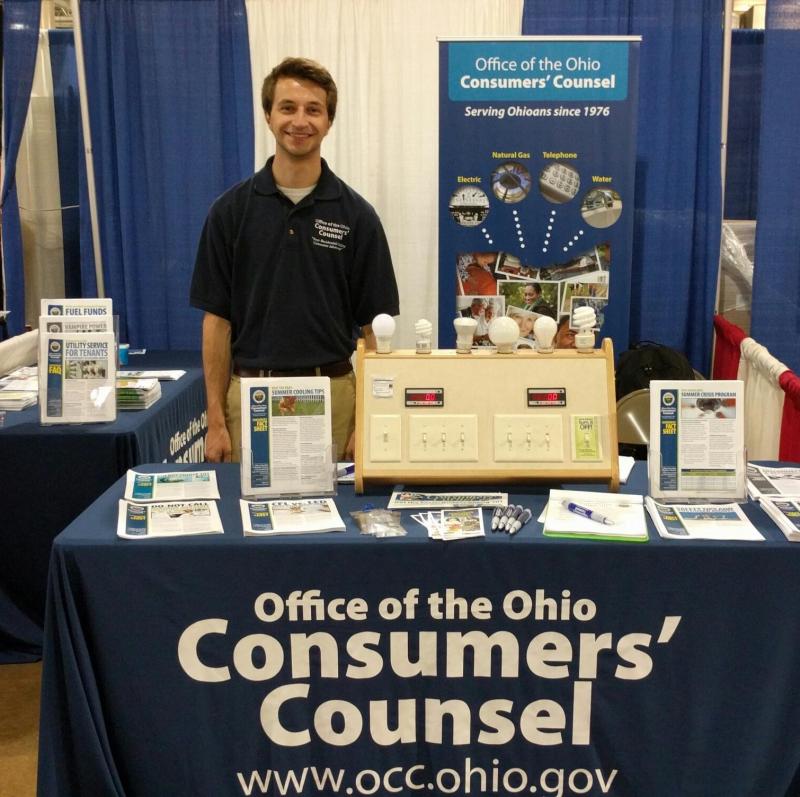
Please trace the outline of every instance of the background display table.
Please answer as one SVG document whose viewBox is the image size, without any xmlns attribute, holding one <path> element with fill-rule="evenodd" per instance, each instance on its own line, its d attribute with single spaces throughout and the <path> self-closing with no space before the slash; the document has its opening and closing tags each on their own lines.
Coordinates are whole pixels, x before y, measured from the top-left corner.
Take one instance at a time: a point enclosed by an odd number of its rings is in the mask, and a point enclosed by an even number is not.
<svg viewBox="0 0 800 797">
<path fill-rule="evenodd" d="M 147 410 L 120 412 L 114 423 L 40 426 L 38 406 L 18 412 L 7 412 L 0 433 L 0 663 L 30 661 L 40 657 L 48 558 L 53 538 L 127 469 L 141 463 L 169 461 L 185 458 L 203 458 L 202 443 L 205 431 L 205 397 L 199 352 L 156 352 L 130 358 L 128 369 L 182 369 L 188 372 L 178 381 L 161 383 L 162 398 Z"/>
<path fill-rule="evenodd" d="M 768 538 L 759 544 L 662 541 L 652 527 L 648 544 L 545 539 L 534 520 L 512 539 L 503 534 L 447 543 L 433 541 L 404 513 L 408 536 L 381 540 L 358 535 L 348 512 L 386 503 L 386 494 L 356 496 L 347 488 L 336 498 L 347 532 L 266 539 L 241 535 L 238 466 L 219 465 L 223 535 L 128 541 L 115 538 L 120 480 L 55 539 L 50 566 L 43 675 L 38 794 L 49 795 L 425 794 L 609 794 L 618 797 L 694 797 L 797 794 L 800 760 L 800 603 L 795 599 L 800 570 L 800 547 L 787 542 L 756 504 L 744 510 Z M 540 512 L 547 488 L 532 488 L 511 498 Z M 644 466 L 638 463 L 625 490 L 645 491 Z"/>
</svg>

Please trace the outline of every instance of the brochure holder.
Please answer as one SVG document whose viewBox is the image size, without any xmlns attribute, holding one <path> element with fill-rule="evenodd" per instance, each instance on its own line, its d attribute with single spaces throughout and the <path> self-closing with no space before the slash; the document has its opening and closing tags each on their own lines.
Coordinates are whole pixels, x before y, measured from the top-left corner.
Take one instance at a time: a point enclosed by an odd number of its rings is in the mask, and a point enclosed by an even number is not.
<svg viewBox="0 0 800 797">
<path fill-rule="evenodd" d="M 331 444 L 320 448 L 321 458 L 317 466 L 306 465 L 303 469 L 301 479 L 290 484 L 264 485 L 253 479 L 253 457 L 252 450 L 243 446 L 240 450 L 240 463 L 241 497 L 250 500 L 267 500 L 294 499 L 308 497 L 334 497 L 338 494 L 337 479 L 337 463 L 333 455 L 335 446 Z M 256 469 L 263 473 L 264 469 L 256 462 Z"/>
<path fill-rule="evenodd" d="M 681 493 L 671 493 L 666 494 L 660 486 L 660 479 L 663 467 L 663 459 L 660 452 L 653 452 L 648 445 L 647 465 L 648 469 L 648 487 L 649 495 L 659 503 L 669 505 L 700 503 L 708 504 L 721 503 L 747 503 L 749 499 L 747 494 L 746 479 L 744 479 L 742 487 L 732 490 L 727 495 L 717 494 L 711 495 L 703 490 L 697 491 L 681 491 Z M 743 448 L 738 453 L 736 458 L 737 486 L 739 483 L 739 472 L 746 473 L 747 449 Z"/>
<path fill-rule="evenodd" d="M 117 352 L 112 322 L 112 303 L 110 299 L 42 299 L 39 323 L 39 345 L 38 368 L 40 421 L 41 425 L 98 423 L 115 421 L 117 414 L 116 379 Z"/>
<path fill-rule="evenodd" d="M 241 493 L 243 497 L 263 499 L 271 498 L 334 495 L 336 488 L 336 460 L 332 443 L 330 378 L 326 377 L 264 377 L 241 379 Z"/>
<path fill-rule="evenodd" d="M 648 450 L 648 476 L 650 496 L 660 503 L 669 504 L 747 502 L 746 468 L 747 452 L 744 443 L 744 412 L 743 383 L 739 380 L 653 380 L 650 384 L 650 430 Z"/>
<path fill-rule="evenodd" d="M 38 375 L 39 385 L 39 412 L 41 425 L 75 424 L 113 422 L 117 416 L 116 381 L 116 355 L 114 347 L 113 333 L 77 333 L 70 335 L 55 333 L 41 333 L 40 338 L 40 351 Z"/>
</svg>

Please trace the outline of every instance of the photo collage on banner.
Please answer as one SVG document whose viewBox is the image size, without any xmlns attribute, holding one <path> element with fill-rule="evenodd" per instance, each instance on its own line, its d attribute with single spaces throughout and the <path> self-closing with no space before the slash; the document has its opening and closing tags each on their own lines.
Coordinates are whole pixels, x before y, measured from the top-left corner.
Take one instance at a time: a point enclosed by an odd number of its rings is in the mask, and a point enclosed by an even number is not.
<svg viewBox="0 0 800 797">
<path fill-rule="evenodd" d="M 454 339 L 453 318 L 468 317 L 476 319 L 475 346 L 491 346 L 488 329 L 492 319 L 505 314 L 519 325 L 518 346 L 535 347 L 533 329 L 536 318 L 570 319 L 575 308 L 587 304 L 595 308 L 600 335 L 612 338 L 617 352 L 628 348 L 638 75 L 638 37 L 559 39 L 527 37 L 510 40 L 449 40 L 440 42 L 439 345 L 447 348 Z M 555 343 L 563 348 L 574 345 L 568 323 L 561 323 Z"/>
</svg>

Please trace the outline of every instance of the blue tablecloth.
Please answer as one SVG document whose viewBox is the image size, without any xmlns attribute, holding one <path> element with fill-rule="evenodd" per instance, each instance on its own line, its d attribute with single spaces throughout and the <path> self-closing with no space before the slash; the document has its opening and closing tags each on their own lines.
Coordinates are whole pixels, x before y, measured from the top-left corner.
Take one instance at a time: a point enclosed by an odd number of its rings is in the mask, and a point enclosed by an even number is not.
<svg viewBox="0 0 800 797">
<path fill-rule="evenodd" d="M 794 595 L 800 574 L 800 546 L 789 544 L 756 504 L 744 509 L 768 540 L 750 543 L 660 540 L 651 525 L 647 544 L 545 539 L 535 521 L 513 538 L 501 534 L 450 543 L 434 542 L 404 513 L 408 536 L 381 540 L 359 535 L 348 513 L 367 504 L 385 505 L 385 494 L 357 496 L 344 487 L 335 501 L 347 524 L 347 532 L 265 539 L 242 536 L 238 466 L 218 465 L 224 535 L 129 541 L 114 538 L 122 481 L 114 485 L 55 540 L 50 567 L 43 675 L 38 795 L 131 795 L 353 794 L 608 794 L 617 797 L 768 797 L 797 793 L 800 762 L 800 603 Z M 547 490 L 535 487 L 512 495 L 513 501 L 541 511 Z M 645 493 L 644 466 L 638 462 L 625 491 Z"/>
<path fill-rule="evenodd" d="M 40 426 L 38 407 L 6 413 L 0 432 L 0 663 L 31 661 L 40 657 L 49 552 L 54 537 L 127 469 L 139 463 L 203 459 L 202 440 L 205 429 L 205 396 L 198 352 L 156 352 L 130 358 L 128 369 L 182 369 L 188 372 L 177 382 L 161 382 L 162 398 L 147 410 L 121 412 L 113 423 L 74 425 Z"/>
</svg>

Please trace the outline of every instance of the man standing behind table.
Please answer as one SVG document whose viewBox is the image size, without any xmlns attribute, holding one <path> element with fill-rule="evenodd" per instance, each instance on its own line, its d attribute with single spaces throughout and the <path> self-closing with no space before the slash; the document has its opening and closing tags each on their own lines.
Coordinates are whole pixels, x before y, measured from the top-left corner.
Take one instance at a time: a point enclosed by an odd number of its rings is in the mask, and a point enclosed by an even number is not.
<svg viewBox="0 0 800 797">
<path fill-rule="evenodd" d="M 207 461 L 237 461 L 241 445 L 240 377 L 330 376 L 333 434 L 337 457 L 352 458 L 355 408 L 355 378 L 350 361 L 354 346 L 354 329 L 360 326 L 369 348 L 375 348 L 370 323 L 377 313 L 399 314 L 398 292 L 387 241 L 379 219 L 372 206 L 336 176 L 321 157 L 320 147 L 332 124 L 336 112 L 337 88 L 329 72 L 317 62 L 302 58 L 287 58 L 272 70 L 262 85 L 262 104 L 269 129 L 275 137 L 276 153 L 256 175 L 226 191 L 211 207 L 200 240 L 190 294 L 191 305 L 203 310 L 202 347 L 208 410 Z"/>
</svg>

